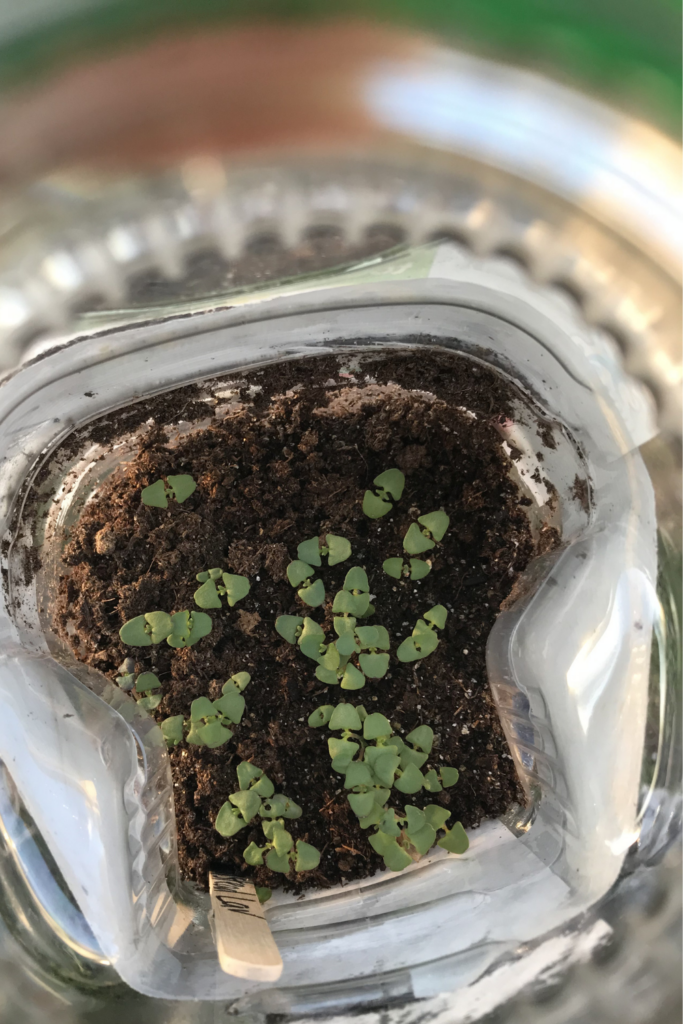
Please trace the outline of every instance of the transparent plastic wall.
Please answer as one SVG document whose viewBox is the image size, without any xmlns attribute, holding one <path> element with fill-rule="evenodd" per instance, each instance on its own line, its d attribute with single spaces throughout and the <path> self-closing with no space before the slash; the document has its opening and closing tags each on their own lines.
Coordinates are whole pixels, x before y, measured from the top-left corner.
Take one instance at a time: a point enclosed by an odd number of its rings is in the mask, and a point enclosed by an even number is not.
<svg viewBox="0 0 683 1024">
<path fill-rule="evenodd" d="M 67 530 L 100 481 L 131 453 L 129 438 L 108 453 L 87 438 L 86 425 L 133 401 L 199 380 L 209 402 L 226 386 L 218 378 L 284 359 L 332 354 L 362 380 L 364 352 L 442 347 L 493 367 L 518 385 L 519 399 L 516 419 L 501 426 L 501 441 L 521 450 L 517 483 L 532 500 L 532 529 L 547 523 L 560 529 L 563 547 L 531 564 L 517 598 L 499 618 L 487 644 L 490 681 L 529 805 L 473 831 L 465 858 L 432 852 L 399 876 L 388 873 L 298 899 L 276 893 L 265 911 L 286 965 L 277 989 L 293 1004 L 308 990 L 386 980 L 407 971 L 413 996 L 425 997 L 466 984 L 500 956 L 570 921 L 610 889 L 639 831 L 638 805 L 648 694 L 650 638 L 656 615 L 656 536 L 652 486 L 637 449 L 656 433 L 649 394 L 624 373 L 616 346 L 604 332 L 587 326 L 569 299 L 533 283 L 508 259 L 479 258 L 458 244 L 442 242 L 297 283 L 235 293 L 211 309 L 204 300 L 111 317 L 45 343 L 0 388 L 0 442 L 7 453 L 0 472 L 7 577 L 0 627 L 1 760 L 56 863 L 99 949 L 131 987 L 158 997 L 238 999 L 258 986 L 222 974 L 216 957 L 208 897 L 178 880 L 170 771 L 160 731 L 129 697 L 94 671 L 76 663 L 50 631 L 50 600 Z M 55 447 L 78 428 L 79 443 L 67 460 L 50 458 Z M 540 436 L 547 438 L 542 471 L 556 495 L 534 481 Z M 43 569 L 28 582 L 22 570 L 35 547 Z M 28 492 L 40 497 L 29 516 L 20 514 Z"/>
</svg>

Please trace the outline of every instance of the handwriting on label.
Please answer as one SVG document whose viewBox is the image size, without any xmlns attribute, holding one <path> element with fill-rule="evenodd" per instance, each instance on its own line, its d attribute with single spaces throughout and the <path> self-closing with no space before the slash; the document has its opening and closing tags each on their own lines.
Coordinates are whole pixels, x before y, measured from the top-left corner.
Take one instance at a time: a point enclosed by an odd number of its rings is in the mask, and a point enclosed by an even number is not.
<svg viewBox="0 0 683 1024">
<path fill-rule="evenodd" d="M 212 894 L 221 907 L 228 909 L 234 912 L 259 917 L 263 917 L 262 909 L 253 885 L 243 879 L 230 876 L 213 874 Z"/>
<path fill-rule="evenodd" d="M 209 876 L 211 900 L 214 914 L 217 951 L 221 968 L 227 973 L 237 977 L 259 981 L 277 981 L 282 972 L 283 962 L 252 883 L 242 878 L 212 872 Z"/>
</svg>

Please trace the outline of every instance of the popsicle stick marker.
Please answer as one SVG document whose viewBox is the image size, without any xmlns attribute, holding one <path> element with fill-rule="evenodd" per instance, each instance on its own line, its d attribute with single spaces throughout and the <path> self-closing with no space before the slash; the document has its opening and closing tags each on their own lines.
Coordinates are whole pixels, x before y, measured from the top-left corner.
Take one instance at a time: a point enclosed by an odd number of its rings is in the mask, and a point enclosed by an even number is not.
<svg viewBox="0 0 683 1024">
<path fill-rule="evenodd" d="M 215 923 L 215 936 L 220 967 L 226 974 L 245 979 L 264 982 L 276 982 L 282 974 L 283 962 L 260 903 L 253 883 L 240 877 L 210 872 L 209 876 L 210 894 Z"/>
</svg>

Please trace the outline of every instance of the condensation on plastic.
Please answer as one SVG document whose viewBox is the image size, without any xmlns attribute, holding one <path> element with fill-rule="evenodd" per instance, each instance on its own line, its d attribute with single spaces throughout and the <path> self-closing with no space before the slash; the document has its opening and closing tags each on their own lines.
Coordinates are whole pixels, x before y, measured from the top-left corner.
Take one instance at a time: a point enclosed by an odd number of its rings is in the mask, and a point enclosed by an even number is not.
<svg viewBox="0 0 683 1024">
<path fill-rule="evenodd" d="M 532 285 L 505 260 L 479 260 L 454 245 L 440 245 L 296 286 L 231 297 L 231 309 L 184 311 L 185 315 L 95 333 L 52 351 L 0 387 L 0 441 L 7 454 L 0 475 L 3 529 L 9 530 L 32 478 L 41 501 L 12 539 L 8 568 L 11 603 L 0 616 L 0 713 L 6 726 L 0 736 L 0 756 L 105 955 L 132 988 L 164 998 L 240 998 L 259 986 L 222 975 L 216 959 L 207 897 L 178 882 L 170 771 L 159 728 L 99 673 L 76 663 L 49 632 L 50 590 L 64 533 L 96 486 L 128 453 L 125 443 L 99 463 L 100 448 L 86 443 L 69 461 L 34 474 L 70 431 L 132 401 L 192 381 L 208 379 L 285 359 L 334 353 L 362 375 L 362 352 L 442 346 L 489 364 L 516 381 L 526 397 L 500 437 L 523 451 L 518 482 L 533 499 L 532 526 L 550 523 L 561 528 L 564 547 L 532 564 L 513 604 L 499 617 L 488 644 L 489 679 L 530 804 L 505 822 L 489 822 L 470 834 L 471 848 L 461 859 L 434 852 L 400 875 L 385 874 L 298 900 L 276 893 L 266 911 L 286 964 L 279 988 L 289 990 L 409 970 L 414 994 L 423 997 L 453 986 L 477 976 L 496 955 L 568 921 L 606 893 L 638 833 L 637 808 L 647 700 L 650 638 L 655 610 L 656 546 L 652 487 L 636 448 L 655 432 L 647 394 L 625 377 L 606 337 L 582 324 L 569 302 Z M 557 504 L 532 480 L 536 452 L 547 434 L 541 470 L 557 490 Z M 39 547 L 46 567 L 33 582 L 22 582 L 22 567 L 31 546 Z M 577 479 L 592 495 L 588 512 L 577 498 Z"/>
</svg>

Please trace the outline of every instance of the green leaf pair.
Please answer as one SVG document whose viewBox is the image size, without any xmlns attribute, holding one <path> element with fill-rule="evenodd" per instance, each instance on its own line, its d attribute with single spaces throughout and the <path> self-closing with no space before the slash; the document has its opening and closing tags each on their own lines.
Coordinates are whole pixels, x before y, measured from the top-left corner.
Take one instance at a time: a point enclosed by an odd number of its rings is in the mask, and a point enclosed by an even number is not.
<svg viewBox="0 0 683 1024">
<path fill-rule="evenodd" d="M 291 586 L 300 588 L 297 592 L 300 599 L 310 607 L 318 607 L 324 603 L 325 597 L 325 587 L 322 580 L 311 580 L 316 570 L 309 564 L 299 559 L 289 563 L 286 572 Z"/>
<path fill-rule="evenodd" d="M 168 508 L 168 495 L 173 496 L 178 503 L 184 502 L 196 490 L 197 485 L 192 476 L 187 474 L 171 475 L 166 477 L 167 484 L 161 478 L 143 489 L 141 493 L 142 503 L 151 507 Z"/>
<path fill-rule="evenodd" d="M 211 632 L 212 622 L 209 616 L 201 612 L 180 611 L 172 615 L 158 610 L 138 616 L 126 622 L 119 631 L 120 641 L 131 646 L 148 646 L 159 643 L 165 639 L 169 645 L 175 648 L 189 647 Z"/>
<path fill-rule="evenodd" d="M 417 621 L 411 637 L 405 639 L 399 646 L 397 653 L 398 660 L 404 662 L 412 662 L 426 657 L 436 649 L 439 643 L 435 629 L 444 629 L 448 612 L 443 605 L 437 605 L 424 614 L 424 618 Z"/>
<path fill-rule="evenodd" d="M 263 822 L 263 830 L 268 841 L 262 848 L 253 842 L 245 849 L 243 855 L 246 863 L 251 866 L 260 866 L 264 864 L 271 870 L 279 873 L 288 874 L 292 868 L 298 873 L 313 870 L 318 867 L 320 860 L 320 853 L 315 847 L 301 840 L 297 840 L 295 847 L 291 834 L 284 828 L 284 823 L 280 821 Z"/>
<path fill-rule="evenodd" d="M 153 691 L 160 688 L 161 684 L 155 673 L 151 672 L 144 672 L 139 675 L 135 682 L 135 688 L 136 694 L 146 694 L 138 700 L 138 705 L 147 711 L 151 711 L 158 707 L 162 699 L 162 695 L 153 693 Z"/>
<path fill-rule="evenodd" d="M 196 574 L 196 580 L 202 584 L 194 593 L 194 599 L 198 607 L 205 609 L 222 609 L 221 596 L 227 596 L 228 607 L 233 607 L 236 603 L 246 597 L 250 590 L 250 583 L 246 577 L 225 572 L 218 568 L 215 568 Z"/>
<path fill-rule="evenodd" d="M 365 515 L 372 519 L 378 519 L 392 510 L 393 504 L 391 500 L 398 501 L 402 496 L 405 484 L 404 474 L 396 468 L 392 468 L 381 473 L 373 479 L 374 490 L 366 490 L 364 495 L 362 508 Z"/>
<path fill-rule="evenodd" d="M 325 543 L 321 545 L 318 537 L 314 537 L 299 544 L 297 550 L 297 559 L 311 566 L 321 567 L 323 557 L 327 557 L 329 566 L 333 566 L 347 560 L 351 554 L 351 543 L 345 538 L 328 533 L 325 537 Z"/>
<path fill-rule="evenodd" d="M 240 693 L 227 691 L 217 700 L 212 702 L 208 697 L 201 697 L 194 700 L 191 705 L 190 721 L 187 743 L 198 746 L 206 746 L 213 749 L 221 746 L 234 736 L 229 726 L 239 724 L 245 709 L 245 700 Z"/>
<path fill-rule="evenodd" d="M 428 575 L 431 570 L 431 563 L 420 559 L 412 558 L 407 563 L 401 558 L 388 558 L 383 563 L 383 571 L 392 578 L 399 579 L 405 578 L 415 581 L 422 579 Z"/>
<path fill-rule="evenodd" d="M 403 546 L 408 555 L 418 555 L 434 548 L 436 542 L 440 542 L 448 529 L 450 522 L 449 516 L 444 511 L 437 511 L 418 517 L 417 523 L 411 524 L 403 540 Z M 422 530 L 418 524 L 422 525 Z"/>
</svg>

